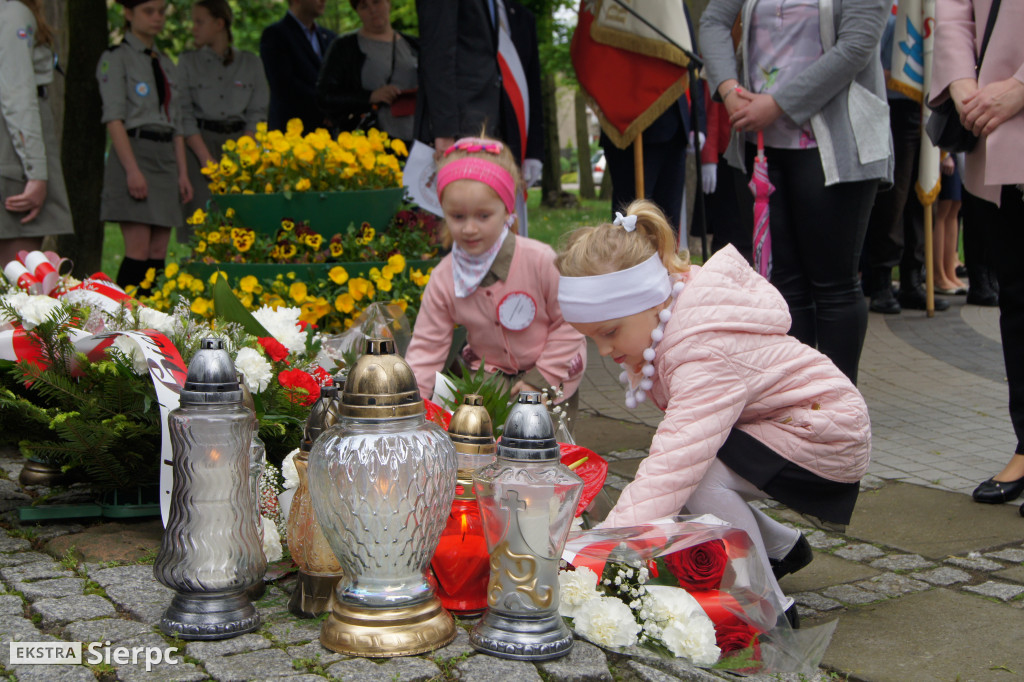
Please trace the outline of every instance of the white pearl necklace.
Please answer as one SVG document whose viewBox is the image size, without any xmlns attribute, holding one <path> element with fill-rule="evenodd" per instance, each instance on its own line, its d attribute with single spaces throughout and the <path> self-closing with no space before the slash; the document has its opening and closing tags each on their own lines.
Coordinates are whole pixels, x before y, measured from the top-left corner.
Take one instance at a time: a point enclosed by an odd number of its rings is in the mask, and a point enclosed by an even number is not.
<svg viewBox="0 0 1024 682">
<path fill-rule="evenodd" d="M 672 314 L 673 303 L 684 287 L 684 282 L 676 281 L 673 285 L 671 293 L 671 303 L 658 313 L 659 323 L 657 327 L 651 331 L 651 345 L 643 351 L 644 364 L 641 369 L 641 379 L 637 388 L 631 388 L 629 372 L 625 370 L 619 376 L 620 382 L 626 386 L 625 395 L 625 403 L 627 408 L 634 409 L 641 403 L 645 402 L 648 396 L 648 392 L 652 387 L 655 370 L 653 364 L 656 354 L 656 347 L 664 336 L 664 330 Z"/>
</svg>

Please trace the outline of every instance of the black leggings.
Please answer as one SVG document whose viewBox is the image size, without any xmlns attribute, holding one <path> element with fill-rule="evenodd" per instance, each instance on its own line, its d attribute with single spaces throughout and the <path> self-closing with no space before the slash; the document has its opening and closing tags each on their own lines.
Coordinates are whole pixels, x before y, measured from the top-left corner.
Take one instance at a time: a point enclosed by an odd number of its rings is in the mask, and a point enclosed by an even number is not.
<svg viewBox="0 0 1024 682">
<path fill-rule="evenodd" d="M 787 301 L 793 321 L 790 334 L 806 344 L 817 348 L 856 384 L 858 366 L 867 326 L 867 308 L 859 283 L 859 260 L 878 183 L 875 179 L 841 183 L 826 187 L 818 149 L 768 149 L 766 153 L 770 181 L 775 187 L 769 202 L 773 265 L 771 281 Z M 752 170 L 755 147 L 747 145 L 747 167 Z"/>
</svg>

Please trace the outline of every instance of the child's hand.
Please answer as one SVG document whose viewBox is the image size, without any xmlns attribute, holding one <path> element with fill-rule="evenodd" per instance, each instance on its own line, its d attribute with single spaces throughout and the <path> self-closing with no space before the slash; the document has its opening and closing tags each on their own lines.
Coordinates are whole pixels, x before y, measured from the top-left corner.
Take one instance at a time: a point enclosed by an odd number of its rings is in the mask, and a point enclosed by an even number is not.
<svg viewBox="0 0 1024 682">
<path fill-rule="evenodd" d="M 520 380 L 515 383 L 510 389 L 512 397 L 517 396 L 521 392 L 538 392 L 538 389 Z"/>
</svg>

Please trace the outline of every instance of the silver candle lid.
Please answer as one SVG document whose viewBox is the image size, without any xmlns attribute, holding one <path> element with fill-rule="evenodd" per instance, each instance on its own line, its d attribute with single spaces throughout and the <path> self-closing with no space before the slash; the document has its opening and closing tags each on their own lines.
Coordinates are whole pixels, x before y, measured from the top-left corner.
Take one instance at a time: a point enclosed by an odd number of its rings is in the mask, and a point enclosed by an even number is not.
<svg viewBox="0 0 1024 682">
<path fill-rule="evenodd" d="M 200 348 L 190 362 L 184 387 L 180 393 L 180 404 L 219 404 L 242 403 L 242 393 L 233 361 L 224 347 L 223 338 L 209 337 L 201 340 Z"/>
<path fill-rule="evenodd" d="M 542 403 L 540 392 L 521 392 L 506 421 L 501 439 L 497 446 L 497 456 L 502 459 L 533 461 L 556 461 L 560 459 L 560 448 L 554 436 L 554 427 L 547 409 Z"/>
</svg>

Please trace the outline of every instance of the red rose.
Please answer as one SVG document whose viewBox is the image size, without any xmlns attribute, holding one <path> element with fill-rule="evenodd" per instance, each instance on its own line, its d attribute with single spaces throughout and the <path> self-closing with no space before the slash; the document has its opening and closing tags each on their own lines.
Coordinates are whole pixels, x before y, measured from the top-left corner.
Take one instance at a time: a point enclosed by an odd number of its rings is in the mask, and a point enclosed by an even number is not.
<svg viewBox="0 0 1024 682">
<path fill-rule="evenodd" d="M 688 591 L 710 590 L 719 589 L 728 560 L 728 556 L 724 543 L 720 540 L 711 540 L 662 557 L 666 565 L 679 582 L 680 586 Z"/>
<path fill-rule="evenodd" d="M 757 630 L 734 616 L 728 620 L 715 624 L 716 642 L 721 650 L 723 655 L 729 652 L 746 648 L 753 644 L 757 649 Z"/>
<path fill-rule="evenodd" d="M 258 342 L 264 349 L 273 361 L 278 362 L 283 360 L 288 356 L 288 351 L 286 347 L 278 341 L 272 337 L 260 337 Z"/>
<path fill-rule="evenodd" d="M 290 401 L 308 406 L 315 402 L 319 397 L 320 393 L 319 386 L 314 378 L 309 374 L 299 369 L 293 369 L 280 372 L 278 378 L 280 385 L 286 389 Z"/>
</svg>

